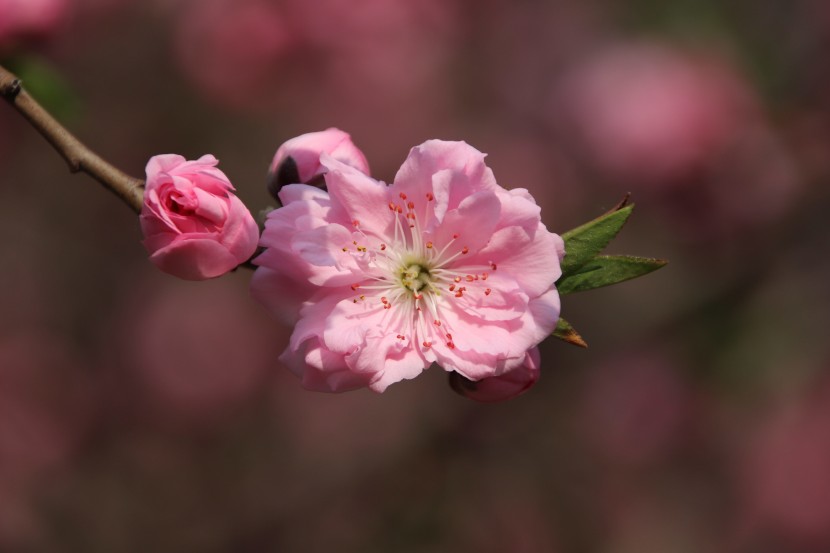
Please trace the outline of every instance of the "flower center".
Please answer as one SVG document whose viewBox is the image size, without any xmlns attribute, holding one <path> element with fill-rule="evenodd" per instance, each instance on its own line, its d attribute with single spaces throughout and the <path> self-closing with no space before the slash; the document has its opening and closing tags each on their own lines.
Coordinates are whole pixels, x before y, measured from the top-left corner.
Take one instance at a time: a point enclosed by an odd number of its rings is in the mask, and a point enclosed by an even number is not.
<svg viewBox="0 0 830 553">
<path fill-rule="evenodd" d="M 429 268 L 425 264 L 417 263 L 413 263 L 408 265 L 404 265 L 400 270 L 399 283 L 405 288 L 411 291 L 413 295 L 418 293 L 426 286 L 434 281 L 431 277 Z"/>
<path fill-rule="evenodd" d="M 342 252 L 359 260 L 366 269 L 365 279 L 351 284 L 353 304 L 368 304 L 384 311 L 386 320 L 397 339 L 414 343 L 424 351 L 431 349 L 435 343 L 442 342 L 451 350 L 456 347 L 445 309 L 454 309 L 450 302 L 467 302 L 472 295 L 478 303 L 485 302 L 492 290 L 487 286 L 489 272 L 497 270 L 494 262 L 470 265 L 462 260 L 471 252 L 459 232 L 453 232 L 444 244 L 434 244 L 422 229 L 420 218 L 430 215 L 428 210 L 420 209 L 417 202 L 400 192 L 401 204 L 390 200 L 388 207 L 395 217 L 395 226 L 392 234 L 387 236 L 366 236 L 357 220 L 351 222 L 356 232 L 351 243 L 343 245 Z M 426 203 L 434 202 L 434 195 L 426 193 Z"/>
</svg>

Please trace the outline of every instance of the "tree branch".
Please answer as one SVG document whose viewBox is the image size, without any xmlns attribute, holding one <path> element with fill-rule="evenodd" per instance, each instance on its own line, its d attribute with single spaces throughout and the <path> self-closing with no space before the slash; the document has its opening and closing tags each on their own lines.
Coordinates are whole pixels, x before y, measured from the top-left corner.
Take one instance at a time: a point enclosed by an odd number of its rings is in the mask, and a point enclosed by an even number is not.
<svg viewBox="0 0 830 553">
<path fill-rule="evenodd" d="M 27 93 L 19 78 L 0 65 L 0 95 L 16 109 L 57 151 L 67 162 L 72 173 L 85 172 L 114 193 L 132 208 L 136 213 L 140 213 L 143 203 L 143 181 L 125 174 L 94 153 L 76 138 Z"/>
</svg>

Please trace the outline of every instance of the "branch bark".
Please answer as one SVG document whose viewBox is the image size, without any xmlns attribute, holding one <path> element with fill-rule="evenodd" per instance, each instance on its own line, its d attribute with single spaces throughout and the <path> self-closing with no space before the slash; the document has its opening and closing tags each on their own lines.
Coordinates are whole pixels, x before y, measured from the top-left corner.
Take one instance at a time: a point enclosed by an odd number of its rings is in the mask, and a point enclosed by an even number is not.
<svg viewBox="0 0 830 553">
<path fill-rule="evenodd" d="M 0 65 L 0 95 L 16 109 L 55 149 L 66 161 L 72 173 L 83 172 L 91 176 L 130 206 L 136 213 L 140 213 L 143 203 L 143 180 L 129 176 L 107 162 L 88 148 L 66 129 L 33 98 L 23 88 L 21 80 Z"/>
</svg>

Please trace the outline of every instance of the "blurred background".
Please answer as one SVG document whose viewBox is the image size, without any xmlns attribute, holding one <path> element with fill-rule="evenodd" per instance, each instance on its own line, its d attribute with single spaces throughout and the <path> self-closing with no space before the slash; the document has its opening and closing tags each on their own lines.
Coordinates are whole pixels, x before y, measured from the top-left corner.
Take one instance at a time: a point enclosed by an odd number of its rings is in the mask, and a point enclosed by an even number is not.
<svg viewBox="0 0 830 553">
<path fill-rule="evenodd" d="M 411 147 L 429 138 L 463 139 L 484 152 L 502 186 L 528 188 L 540 204 L 547 228 L 561 233 L 604 212 L 629 191 L 638 208 L 610 252 L 668 258 L 672 263 L 653 275 L 614 287 L 565 297 L 562 313 L 591 345 L 586 351 L 551 339 L 542 345 L 543 378 L 528 394 L 503 404 L 480 405 L 453 394 L 439 368 L 378 395 L 364 390 L 337 396 L 308 392 L 276 361 L 291 332 L 270 319 L 248 296 L 249 271 L 202 283 L 179 282 L 147 263 L 136 216 L 86 175 L 70 175 L 60 157 L 8 106 L 0 105 L 0 546 L 2 552 L 597 552 L 820 553 L 830 551 L 830 233 L 830 65 L 830 5 L 824 0 L 55 0 L 0 0 L 0 57 L 85 143 L 128 173 L 141 177 L 147 158 L 158 153 L 214 154 L 253 213 L 269 205 L 264 176 L 276 147 L 292 136 L 333 126 L 345 129 L 367 155 L 374 177 L 390 181 Z"/>
</svg>

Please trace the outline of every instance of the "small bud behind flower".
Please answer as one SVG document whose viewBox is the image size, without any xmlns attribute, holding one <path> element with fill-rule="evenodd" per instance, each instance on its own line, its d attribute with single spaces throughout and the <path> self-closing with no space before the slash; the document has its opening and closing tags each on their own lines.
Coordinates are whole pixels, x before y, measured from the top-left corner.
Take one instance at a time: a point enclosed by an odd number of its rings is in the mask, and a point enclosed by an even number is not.
<svg viewBox="0 0 830 553">
<path fill-rule="evenodd" d="M 369 171 L 368 163 L 363 153 L 352 142 L 349 134 L 335 128 L 304 134 L 289 140 L 279 147 L 274 157 L 269 171 L 267 184 L 269 193 L 276 199 L 283 186 L 290 184 L 308 184 L 325 189 L 325 184 L 322 177 L 326 170 L 320 163 L 320 157 L 324 153 L 368 175 Z"/>
<path fill-rule="evenodd" d="M 147 164 L 144 203 L 140 217 L 141 227 L 145 238 L 143 243 L 150 255 L 150 260 L 163 271 L 186 280 L 201 280 L 221 276 L 247 260 L 254 254 L 259 237 L 258 228 L 251 214 L 241 201 L 233 194 L 234 188 L 225 174 L 215 166 L 219 163 L 211 154 L 190 162 L 179 155 L 168 154 L 155 156 Z"/>
<path fill-rule="evenodd" d="M 473 381 L 456 372 L 449 373 L 449 383 L 453 390 L 459 394 L 473 400 L 481 402 L 499 402 L 514 398 L 522 394 L 532 387 L 538 381 L 540 374 L 540 354 L 538 348 L 533 348 L 527 352 L 524 363 L 515 369 L 500 375 L 486 378 L 478 381 Z"/>
</svg>

